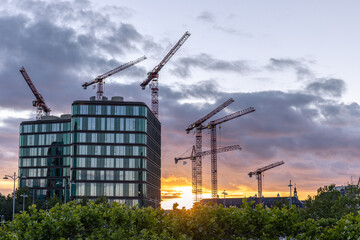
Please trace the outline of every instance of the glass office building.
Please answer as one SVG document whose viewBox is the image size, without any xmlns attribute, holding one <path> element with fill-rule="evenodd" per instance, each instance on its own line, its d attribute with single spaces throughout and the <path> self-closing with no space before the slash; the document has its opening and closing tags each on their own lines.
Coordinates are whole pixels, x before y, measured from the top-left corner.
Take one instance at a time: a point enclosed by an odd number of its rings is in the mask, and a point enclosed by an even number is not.
<svg viewBox="0 0 360 240">
<path fill-rule="evenodd" d="M 62 152 L 65 159 L 69 160 L 68 171 L 66 177 L 70 175 L 68 191 L 70 198 L 76 200 L 86 197 L 90 199 L 95 199 L 105 195 L 111 202 L 115 201 L 132 206 L 149 206 L 158 207 L 160 203 L 161 149 L 161 128 L 160 123 L 147 106 L 141 102 L 124 102 L 121 97 L 113 97 L 110 101 L 104 97 L 102 101 L 96 101 L 94 97 L 87 101 L 75 101 L 72 105 L 71 121 L 67 119 L 68 135 L 70 139 L 67 143 L 66 150 Z M 30 188 L 34 188 L 26 178 L 19 180 Z M 28 173 L 22 163 L 20 167 L 20 172 L 27 177 Z M 24 162 L 24 156 L 20 153 L 20 163 Z M 27 125 L 31 123 L 27 122 L 20 125 Z M 44 170 L 43 176 L 49 173 Z M 55 186 L 54 193 L 58 195 Z M 20 150 L 25 146 L 20 146 Z M 55 184 L 60 180 L 56 180 L 54 184 Z M 54 147 L 50 145 L 45 147 Z M 35 123 L 44 121 L 40 120 Z"/>
<path fill-rule="evenodd" d="M 62 115 L 60 118 L 52 116 L 44 116 L 41 120 L 22 122 L 20 128 L 19 175 L 26 176 L 26 179 L 20 179 L 19 187 L 28 187 L 32 196 L 36 199 L 47 199 L 55 195 L 58 196 L 64 200 L 65 195 L 65 183 L 69 183 L 70 173 L 70 168 L 71 124 L 71 115 Z M 69 199 L 69 190 L 67 187 L 67 199 Z"/>
</svg>

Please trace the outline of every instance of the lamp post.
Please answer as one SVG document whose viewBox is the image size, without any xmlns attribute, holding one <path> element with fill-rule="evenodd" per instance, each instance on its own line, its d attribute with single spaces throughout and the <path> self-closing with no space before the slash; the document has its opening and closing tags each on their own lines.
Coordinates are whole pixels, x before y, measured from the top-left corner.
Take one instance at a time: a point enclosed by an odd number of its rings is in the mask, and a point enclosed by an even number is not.
<svg viewBox="0 0 360 240">
<path fill-rule="evenodd" d="M 293 185 L 292 186 L 291 181 L 290 179 L 290 184 L 287 186 L 290 187 L 290 193 L 289 204 L 289 208 L 292 208 L 292 193 L 291 189 Z"/>
<path fill-rule="evenodd" d="M 17 176 L 16 172 L 14 172 L 14 175 L 4 175 L 6 176 L 2 179 L 9 179 L 9 178 L 13 179 L 14 182 L 13 187 L 13 210 L 12 219 L 14 219 L 15 211 L 15 181 L 19 178 L 27 178 L 24 176 Z"/>
<path fill-rule="evenodd" d="M 25 198 L 29 196 L 25 194 L 24 194 L 19 195 L 23 197 L 23 212 L 25 212 Z"/>
<path fill-rule="evenodd" d="M 60 185 L 61 183 L 61 187 L 64 187 L 64 204 L 68 203 L 67 202 L 67 187 L 68 183 L 66 178 L 64 180 L 63 178 L 62 182 L 55 183 L 57 184 L 55 185 Z M 65 180 L 65 184 L 64 186 L 64 181 Z"/>
</svg>

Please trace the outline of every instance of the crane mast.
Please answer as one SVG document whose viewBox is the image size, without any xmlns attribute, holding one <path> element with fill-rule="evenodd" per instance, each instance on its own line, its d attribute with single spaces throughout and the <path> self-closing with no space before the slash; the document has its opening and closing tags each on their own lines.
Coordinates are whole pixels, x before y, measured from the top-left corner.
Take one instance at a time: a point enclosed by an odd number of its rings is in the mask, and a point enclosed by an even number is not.
<svg viewBox="0 0 360 240">
<path fill-rule="evenodd" d="M 237 150 L 241 150 L 243 149 L 239 146 L 241 145 L 231 145 L 233 146 L 229 146 L 218 148 L 217 151 L 219 153 L 227 152 Z M 193 149 L 191 155 L 192 156 L 184 157 L 175 158 L 175 164 L 176 164 L 179 162 L 177 161 L 191 159 L 192 161 L 195 157 L 195 146 L 193 146 Z M 203 151 L 201 154 L 202 157 L 207 156 L 211 154 L 211 150 L 207 150 L 209 151 Z"/>
<path fill-rule="evenodd" d="M 151 90 L 151 100 L 152 104 L 151 108 L 154 115 L 158 118 L 158 83 L 159 72 L 170 59 L 177 51 L 183 44 L 188 38 L 191 34 L 187 31 L 179 40 L 167 54 L 158 65 L 154 67 L 152 71 L 147 73 L 147 77 L 140 85 L 143 91 L 148 84 Z"/>
<path fill-rule="evenodd" d="M 85 89 L 87 89 L 87 87 L 96 83 L 97 83 L 97 100 L 102 100 L 103 92 L 103 80 L 108 77 L 119 72 L 128 68 L 146 59 L 146 56 L 144 56 L 132 61 L 131 61 L 122 65 L 103 74 L 98 76 L 93 80 L 90 82 L 86 82 L 81 86 Z"/>
<path fill-rule="evenodd" d="M 36 107 L 37 107 L 36 119 L 39 120 L 40 120 L 44 113 L 44 111 L 46 116 L 50 115 L 51 109 L 46 105 L 45 100 L 42 96 L 37 90 L 24 67 L 23 67 L 19 70 L 29 87 L 30 89 L 33 93 L 36 99 L 36 100 L 33 101 L 33 106 Z"/>
<path fill-rule="evenodd" d="M 258 182 L 258 195 L 259 203 L 262 203 L 262 173 L 270 169 L 274 168 L 283 164 L 284 164 L 284 161 L 279 161 L 258 169 L 252 172 L 250 172 L 248 173 L 249 177 L 253 177 L 251 176 L 256 175 Z"/>
<path fill-rule="evenodd" d="M 229 105 L 235 101 L 231 98 L 230 98 L 222 104 L 208 114 L 202 118 L 201 118 L 188 126 L 185 131 L 188 133 L 193 129 L 195 128 L 196 129 L 196 133 L 195 154 L 196 156 L 194 160 L 192 160 L 192 192 L 194 196 L 194 201 L 197 202 L 201 200 L 202 196 L 202 155 L 201 157 L 202 149 L 202 123 L 203 123 Z"/>
<path fill-rule="evenodd" d="M 250 107 L 245 109 L 244 109 L 216 120 L 209 122 L 207 126 L 203 126 L 202 129 L 209 128 L 211 133 L 210 141 L 211 149 L 211 184 L 212 198 L 216 198 L 218 196 L 217 191 L 218 193 L 217 168 L 217 154 L 218 152 L 217 145 L 216 126 L 223 123 L 242 116 L 251 113 L 255 111 L 254 107 Z"/>
</svg>

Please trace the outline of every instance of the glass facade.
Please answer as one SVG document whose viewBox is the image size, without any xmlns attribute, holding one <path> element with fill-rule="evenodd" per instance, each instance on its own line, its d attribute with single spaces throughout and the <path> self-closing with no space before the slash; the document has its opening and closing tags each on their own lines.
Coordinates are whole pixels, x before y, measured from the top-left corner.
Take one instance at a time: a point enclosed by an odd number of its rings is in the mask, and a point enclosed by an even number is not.
<svg viewBox="0 0 360 240">
<path fill-rule="evenodd" d="M 36 199 L 47 199 L 56 195 L 64 200 L 65 194 L 65 183 L 68 183 L 70 179 L 70 163 L 71 135 L 70 131 L 71 127 L 71 118 L 44 117 L 43 120 L 27 122 L 22 122 L 20 126 L 19 174 L 27 177 L 24 179 L 20 179 L 19 182 L 20 187 L 28 187 L 32 196 Z M 67 200 L 69 200 L 69 187 L 67 187 Z"/>
<path fill-rule="evenodd" d="M 20 186 L 27 186 L 37 198 L 46 198 L 54 195 L 63 196 L 65 182 L 69 184 L 67 188 L 67 196 L 76 200 L 85 196 L 90 199 L 95 199 L 104 195 L 111 201 L 115 201 L 129 205 L 149 206 L 158 207 L 160 203 L 161 153 L 161 124 L 144 103 L 137 102 L 109 101 L 75 101 L 72 105 L 72 117 L 67 119 L 46 120 L 46 116 L 43 120 L 21 123 L 20 130 L 20 154 L 19 163 L 20 173 L 28 178 L 20 180 Z"/>
<path fill-rule="evenodd" d="M 114 101 L 75 101 L 72 106 L 71 135 L 72 144 L 71 149 L 71 196 L 75 199 L 79 199 L 85 196 L 91 199 L 105 195 L 112 201 L 124 202 L 129 205 L 150 206 L 158 207 L 160 200 L 160 159 L 161 155 L 160 130 L 160 124 L 145 104 L 141 103 Z"/>
</svg>

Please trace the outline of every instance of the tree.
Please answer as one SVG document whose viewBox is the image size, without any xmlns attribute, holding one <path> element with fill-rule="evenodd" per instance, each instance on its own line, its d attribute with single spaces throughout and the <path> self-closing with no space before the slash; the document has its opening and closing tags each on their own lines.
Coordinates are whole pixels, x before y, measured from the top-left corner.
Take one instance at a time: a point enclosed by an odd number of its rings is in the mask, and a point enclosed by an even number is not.
<svg viewBox="0 0 360 240">
<path fill-rule="evenodd" d="M 311 218 L 317 220 L 323 218 L 331 218 L 337 220 L 346 215 L 351 213 L 357 216 L 358 212 L 358 207 L 360 204 L 359 194 L 360 192 L 359 188 L 355 186 L 348 185 L 343 192 L 336 190 L 335 185 L 320 187 L 317 192 L 317 195 L 313 197 L 313 198 L 309 196 L 305 203 L 306 208 L 304 214 L 305 218 Z"/>
</svg>

